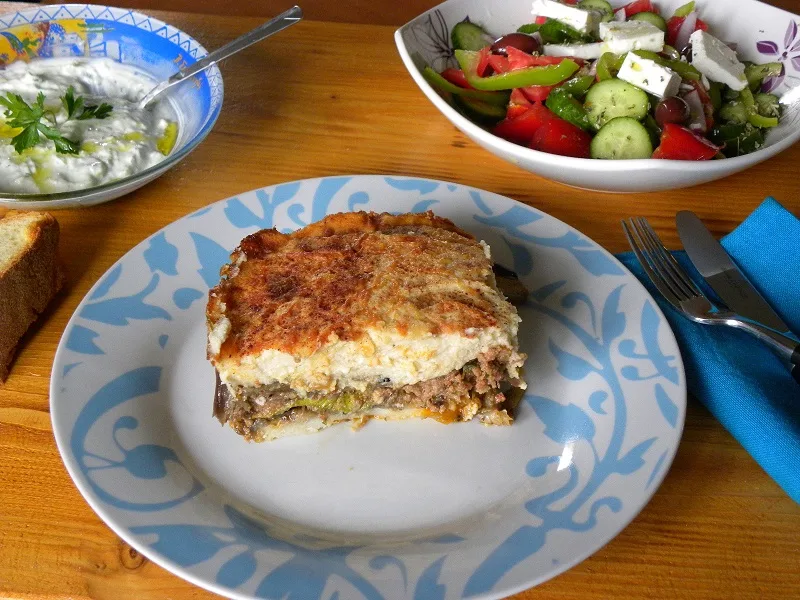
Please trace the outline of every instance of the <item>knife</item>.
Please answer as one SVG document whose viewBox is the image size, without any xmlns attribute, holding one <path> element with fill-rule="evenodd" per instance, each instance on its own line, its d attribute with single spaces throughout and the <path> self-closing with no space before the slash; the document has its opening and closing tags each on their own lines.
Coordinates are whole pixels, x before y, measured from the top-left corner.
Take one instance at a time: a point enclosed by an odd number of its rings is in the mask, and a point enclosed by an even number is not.
<svg viewBox="0 0 800 600">
<path fill-rule="evenodd" d="M 712 235 L 699 218 L 692 211 L 681 211 L 676 216 L 677 231 L 688 256 L 695 267 L 709 285 L 726 304 L 732 310 L 749 319 L 760 323 L 776 331 L 783 333 L 789 332 L 789 328 L 764 299 L 736 265 L 721 245 Z"/>
<path fill-rule="evenodd" d="M 675 216 L 679 236 L 688 256 L 695 267 L 709 285 L 731 309 L 740 315 L 781 333 L 793 335 L 786 324 L 774 311 L 732 260 L 726 251 L 694 213 L 690 211 L 681 211 Z M 794 349 L 788 349 L 791 375 L 796 382 L 800 384 L 800 345 L 794 346 L 794 342 L 790 342 Z"/>
</svg>

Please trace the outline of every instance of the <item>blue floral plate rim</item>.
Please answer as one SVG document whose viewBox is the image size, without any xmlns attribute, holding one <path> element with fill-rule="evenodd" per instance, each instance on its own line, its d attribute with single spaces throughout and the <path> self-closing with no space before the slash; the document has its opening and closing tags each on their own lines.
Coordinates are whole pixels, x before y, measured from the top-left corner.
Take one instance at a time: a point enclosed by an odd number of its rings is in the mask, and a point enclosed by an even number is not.
<svg viewBox="0 0 800 600">
<path fill-rule="evenodd" d="M 612 255 L 579 232 L 545 213 L 500 195 L 455 183 L 403 176 L 357 175 L 317 178 L 279 184 L 224 199 L 177 220 L 131 249 L 91 288 L 67 325 L 56 355 L 51 380 L 51 412 L 56 441 L 71 477 L 94 510 L 119 536 L 159 565 L 202 587 L 233 598 L 407 598 L 504 597 L 542 582 L 577 564 L 606 544 L 640 512 L 663 480 L 677 450 L 685 415 L 686 391 L 682 359 L 665 318 L 642 285 Z M 205 297 L 229 251 L 245 234 L 271 225 L 288 231 L 340 210 L 419 211 L 431 209 L 479 235 L 490 234 L 499 261 L 518 271 L 532 290 L 533 302 L 520 309 L 524 324 L 536 314 L 554 334 L 536 353 L 551 359 L 550 376 L 571 391 L 589 392 L 586 381 L 605 381 L 611 394 L 598 387 L 582 400 L 564 403 L 529 388 L 514 431 L 537 431 L 533 444 L 544 444 L 548 452 L 525 456 L 520 477 L 548 489 L 517 506 L 501 506 L 515 522 L 501 531 L 458 528 L 409 540 L 389 551 L 379 543 L 334 545 L 330 539 L 284 528 L 252 505 L 220 502 L 217 492 L 173 433 L 147 422 L 141 409 L 168 388 L 172 346 L 185 325 L 202 313 Z M 163 497 L 121 498 L 152 483 L 164 484 Z M 132 348 L 157 364 L 131 365 L 112 353 L 127 354 Z M 627 392 L 652 389 L 653 403 L 626 403 Z M 567 278 L 548 280 L 550 264 L 570 269 Z M 584 358 L 570 351 L 575 337 L 592 349 Z M 285 563 L 265 558 L 275 551 L 294 555 Z M 580 550 L 564 551 L 564 537 L 580 541 Z M 571 289 L 572 279 L 592 282 L 591 289 Z M 366 430 L 348 439 L 348 445 L 369 435 Z M 489 553 L 482 556 L 482 545 L 491 536 Z"/>
</svg>

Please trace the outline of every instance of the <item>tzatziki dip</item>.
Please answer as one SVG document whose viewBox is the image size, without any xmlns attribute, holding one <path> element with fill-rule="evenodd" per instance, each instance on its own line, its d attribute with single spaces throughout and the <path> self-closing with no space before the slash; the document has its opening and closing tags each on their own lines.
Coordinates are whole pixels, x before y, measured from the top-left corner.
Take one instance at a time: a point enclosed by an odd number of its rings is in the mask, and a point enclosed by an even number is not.
<svg viewBox="0 0 800 600">
<path fill-rule="evenodd" d="M 144 109 L 138 108 L 137 102 L 158 83 L 149 74 L 106 58 L 54 58 L 15 62 L 0 71 L 0 193 L 29 194 L 54 193 L 85 189 L 124 178 L 146 169 L 164 160 L 175 145 L 178 132 L 178 117 L 168 99 L 157 98 Z"/>
</svg>

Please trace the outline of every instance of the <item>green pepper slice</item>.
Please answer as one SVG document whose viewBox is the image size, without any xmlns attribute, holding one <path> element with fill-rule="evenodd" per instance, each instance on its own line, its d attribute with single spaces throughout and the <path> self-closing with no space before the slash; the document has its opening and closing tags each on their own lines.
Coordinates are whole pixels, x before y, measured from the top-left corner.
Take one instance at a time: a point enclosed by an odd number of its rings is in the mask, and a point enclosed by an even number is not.
<svg viewBox="0 0 800 600">
<path fill-rule="evenodd" d="M 538 31 L 545 43 L 554 43 L 558 44 L 572 42 L 589 42 L 594 40 L 584 35 L 572 27 L 562 22 L 555 19 L 548 19 L 540 27 Z"/>
<path fill-rule="evenodd" d="M 711 141 L 720 146 L 724 146 L 722 153 L 727 157 L 733 157 L 751 153 L 762 147 L 764 142 L 764 135 L 762 130 L 749 124 L 722 124 L 714 127 L 709 133 L 708 136 Z"/>
<path fill-rule="evenodd" d="M 479 53 L 461 50 L 455 50 L 455 57 L 463 71 L 469 84 L 477 90 L 490 91 L 509 90 L 515 88 L 536 85 L 555 85 L 566 79 L 576 72 L 579 68 L 578 64 L 567 58 L 557 64 L 538 67 L 529 67 L 485 77 L 478 76 L 477 67 L 479 60 Z"/>
<path fill-rule="evenodd" d="M 780 75 L 782 67 L 780 61 L 760 64 L 747 64 L 745 68 L 745 76 L 752 91 L 756 91 L 761 85 L 764 79 L 768 77 L 776 77 Z"/>
<path fill-rule="evenodd" d="M 541 24 L 533 23 L 528 24 L 521 25 L 517 30 L 517 32 L 529 34 L 529 35 L 538 32 L 541 27 Z"/>
<path fill-rule="evenodd" d="M 714 111 L 719 111 L 722 105 L 722 93 L 721 95 L 722 84 L 715 82 L 710 82 L 710 84 L 708 92 Z"/>
<path fill-rule="evenodd" d="M 618 55 L 608 52 L 601 55 L 597 62 L 596 71 L 598 81 L 614 78 L 625 60 L 626 54 Z"/>
<path fill-rule="evenodd" d="M 509 98 L 508 93 L 500 92 L 491 92 L 467 89 L 457 86 L 444 78 L 438 73 L 428 66 L 426 66 L 422 73 L 424 78 L 434 87 L 442 91 L 455 95 L 480 101 L 497 106 L 503 106 L 507 105 Z"/>
<path fill-rule="evenodd" d="M 569 93 L 562 88 L 556 88 L 550 92 L 545 103 L 546 107 L 559 117 L 585 130 L 590 130 L 592 127 L 589 122 L 587 114 L 582 104 Z"/>
<path fill-rule="evenodd" d="M 635 50 L 633 53 L 643 58 L 651 60 L 662 66 L 669 68 L 685 79 L 697 81 L 701 80 L 701 75 L 699 71 L 690 64 L 679 60 L 668 59 L 655 52 L 644 50 Z"/>
<path fill-rule="evenodd" d="M 757 127 L 766 128 L 776 127 L 778 124 L 778 117 L 766 117 L 758 114 L 754 97 L 752 93 L 748 87 L 746 87 L 740 91 L 740 98 L 747 112 L 747 118 L 748 122 Z"/>
<path fill-rule="evenodd" d="M 688 63 L 678 60 L 674 60 L 666 59 L 663 66 L 666 66 L 674 71 L 684 79 L 698 81 L 701 79 L 701 74 L 695 67 Z"/>
<path fill-rule="evenodd" d="M 680 60 L 680 52 L 672 46 L 665 44 L 661 52 L 667 59 Z"/>
<path fill-rule="evenodd" d="M 694 11 L 695 7 L 695 1 L 691 0 L 691 1 L 681 6 L 676 9 L 673 15 L 675 17 L 687 17 L 690 13 Z"/>
<path fill-rule="evenodd" d="M 580 97 L 586 94 L 591 86 L 595 83 L 595 78 L 590 75 L 575 77 L 567 81 L 558 88 L 562 90 L 575 97 Z"/>
</svg>

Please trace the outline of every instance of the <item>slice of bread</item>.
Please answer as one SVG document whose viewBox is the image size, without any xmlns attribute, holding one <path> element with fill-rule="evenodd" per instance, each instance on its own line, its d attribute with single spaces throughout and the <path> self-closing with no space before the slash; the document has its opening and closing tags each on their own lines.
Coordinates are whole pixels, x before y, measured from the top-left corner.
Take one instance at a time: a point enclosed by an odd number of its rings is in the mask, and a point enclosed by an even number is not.
<svg viewBox="0 0 800 600">
<path fill-rule="evenodd" d="M 55 218 L 48 213 L 11 211 L 0 219 L 0 382 L 5 381 L 19 340 L 61 287 L 63 279 L 57 260 L 57 252 L 59 236 L 59 225 Z"/>
</svg>

